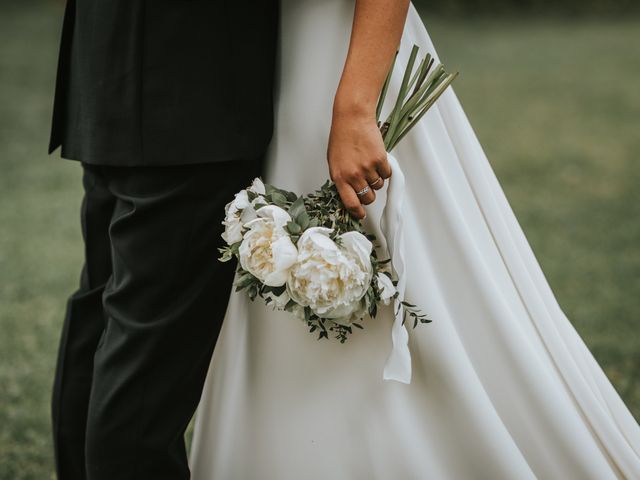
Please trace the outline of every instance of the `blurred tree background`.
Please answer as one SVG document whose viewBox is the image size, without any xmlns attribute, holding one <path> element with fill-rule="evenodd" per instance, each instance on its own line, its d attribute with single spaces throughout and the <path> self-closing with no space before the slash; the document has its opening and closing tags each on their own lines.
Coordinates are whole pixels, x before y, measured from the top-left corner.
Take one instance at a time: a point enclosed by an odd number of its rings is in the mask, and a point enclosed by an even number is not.
<svg viewBox="0 0 640 480">
<path fill-rule="evenodd" d="M 640 182 L 638 122 L 640 118 L 640 17 L 634 16 L 640 2 L 625 0 L 525 0 L 421 0 L 417 2 L 440 55 L 450 69 L 462 72 L 455 88 L 563 310 L 567 314 L 635 416 L 640 418 Z M 50 389 L 66 298 L 76 288 L 83 254 L 79 221 L 81 189 L 79 164 L 46 155 L 63 0 L 0 1 L 0 480 L 54 479 L 49 414 Z"/>
</svg>

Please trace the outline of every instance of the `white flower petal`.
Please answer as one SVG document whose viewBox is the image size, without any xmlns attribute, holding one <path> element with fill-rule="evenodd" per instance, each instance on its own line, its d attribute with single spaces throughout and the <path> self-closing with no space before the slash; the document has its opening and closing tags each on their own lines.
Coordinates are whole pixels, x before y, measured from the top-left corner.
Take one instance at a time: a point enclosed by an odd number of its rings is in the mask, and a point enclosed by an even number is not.
<svg viewBox="0 0 640 480">
<path fill-rule="evenodd" d="M 282 236 L 272 243 L 271 247 L 273 256 L 273 262 L 276 270 L 285 270 L 292 266 L 297 261 L 298 252 L 296 247 L 289 236 Z"/>
<path fill-rule="evenodd" d="M 273 292 L 269 292 L 264 295 L 265 299 L 269 299 L 271 300 L 268 304 L 273 306 L 278 309 L 282 309 L 286 306 L 290 299 L 290 298 L 286 290 L 277 297 Z"/>
<path fill-rule="evenodd" d="M 284 285 L 287 279 L 288 275 L 287 271 L 276 270 L 276 271 L 267 274 L 264 279 L 263 284 L 270 286 L 280 286 Z"/>
<path fill-rule="evenodd" d="M 241 190 L 241 191 L 236 194 L 235 193 L 235 198 L 233 202 L 238 210 L 241 210 L 245 208 L 250 205 L 249 199 L 248 198 L 248 194 L 246 190 Z"/>
<path fill-rule="evenodd" d="M 231 245 L 238 242 L 242 240 L 242 225 L 238 222 L 227 226 L 221 236 L 227 244 Z"/>
<path fill-rule="evenodd" d="M 266 206 L 259 208 L 256 212 L 259 217 L 264 218 L 270 219 L 274 223 L 276 227 L 280 228 L 284 228 L 287 223 L 292 220 L 290 215 L 283 209 L 275 205 L 266 205 Z"/>
<path fill-rule="evenodd" d="M 239 252 L 240 263 L 243 269 L 249 272 L 265 284 L 271 286 L 281 286 L 285 284 L 290 267 L 296 262 L 298 254 L 297 249 L 284 229 L 277 226 L 274 217 L 282 219 L 287 213 L 278 207 L 273 208 L 263 207 L 258 210 L 259 217 L 249 221 L 244 226 L 247 230 L 240 245 Z"/>
<path fill-rule="evenodd" d="M 235 194 L 234 199 L 225 205 L 225 220 L 222 222 L 225 227 L 225 231 L 221 237 L 230 245 L 241 240 L 242 236 L 241 232 L 243 224 L 250 219 L 255 218 L 255 214 L 251 205 L 248 199 L 248 194 L 246 190 L 242 190 Z"/>
<path fill-rule="evenodd" d="M 309 306 L 319 317 L 337 319 L 337 323 L 350 324 L 354 319 L 363 317 L 367 310 L 362 299 L 370 285 L 372 270 L 370 255 L 372 245 L 364 236 L 356 232 L 352 235 L 346 235 L 344 245 L 338 246 L 329 236 L 333 230 L 325 227 L 313 227 L 306 230 L 298 241 L 298 261 L 290 268 L 287 283 L 287 290 L 292 299 L 302 306 Z"/>
<path fill-rule="evenodd" d="M 258 217 L 255 210 L 253 206 L 253 204 L 249 204 L 248 206 L 243 209 L 239 220 L 242 225 L 244 225 L 248 222 Z"/>
<path fill-rule="evenodd" d="M 266 194 L 265 186 L 260 177 L 256 177 L 252 182 L 251 186 L 247 189 L 257 194 L 263 195 Z"/>
<path fill-rule="evenodd" d="M 388 276 L 382 273 L 377 273 L 377 286 L 380 291 L 380 295 L 381 299 L 386 306 L 390 303 L 390 299 L 395 295 L 396 289 L 391 280 Z"/>
<path fill-rule="evenodd" d="M 373 247 L 372 242 L 362 234 L 355 231 L 351 231 L 342 234 L 339 238 L 341 239 L 343 248 L 356 254 L 362 263 L 363 265 L 370 264 L 370 257 Z"/>
</svg>

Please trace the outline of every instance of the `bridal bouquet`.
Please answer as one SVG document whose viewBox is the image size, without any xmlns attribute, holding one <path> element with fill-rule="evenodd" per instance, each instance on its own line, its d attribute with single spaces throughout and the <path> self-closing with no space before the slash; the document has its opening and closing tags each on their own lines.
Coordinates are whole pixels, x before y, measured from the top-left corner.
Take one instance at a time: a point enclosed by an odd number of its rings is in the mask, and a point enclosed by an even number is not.
<svg viewBox="0 0 640 480">
<path fill-rule="evenodd" d="M 380 304 L 387 304 L 399 294 L 390 259 L 380 260 L 374 248 L 375 236 L 364 231 L 361 223 L 346 210 L 333 183 L 328 181 L 319 189 L 309 195 L 299 195 L 262 182 L 259 177 L 249 187 L 240 191 L 226 207 L 223 238 L 228 245 L 220 249 L 220 262 L 238 258 L 236 290 L 245 290 L 253 301 L 257 296 L 275 308 L 293 313 L 310 327 L 310 332 L 318 332 L 319 338 L 329 338 L 329 331 L 341 342 L 345 342 L 353 328 L 364 328 L 360 322 L 367 316 L 375 317 Z M 414 70 L 418 48 L 414 46 L 404 73 L 399 94 L 387 118 L 380 122 L 380 117 L 393 70 L 393 65 L 381 91 L 377 111 L 378 123 L 386 148 L 389 153 L 431 107 L 457 75 L 445 72 L 443 65 L 433 68 L 434 59 L 427 54 Z M 407 316 L 413 319 L 414 325 L 431 322 L 416 306 L 403 300 L 398 303 L 403 310 L 403 323 Z"/>
</svg>

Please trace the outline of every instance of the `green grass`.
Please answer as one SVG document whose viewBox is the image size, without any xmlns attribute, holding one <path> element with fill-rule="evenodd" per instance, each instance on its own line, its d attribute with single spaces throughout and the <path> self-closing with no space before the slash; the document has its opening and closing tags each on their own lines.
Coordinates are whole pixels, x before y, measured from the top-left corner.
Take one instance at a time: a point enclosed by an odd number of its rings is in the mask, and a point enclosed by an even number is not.
<svg viewBox="0 0 640 480">
<path fill-rule="evenodd" d="M 3 3 L 0 18 L 0 338 L 0 480 L 53 479 L 49 414 L 50 389 L 65 300 L 77 283 L 82 253 L 79 229 L 80 176 L 77 164 L 47 157 L 46 152 L 60 15 L 60 8 L 53 4 L 43 7 L 32 3 L 30 8 L 10 7 Z"/>
<path fill-rule="evenodd" d="M 640 117 L 640 91 L 635 87 L 640 68 L 636 38 L 640 21 L 566 24 L 539 20 L 532 22 L 458 22 L 435 20 L 428 23 L 440 54 L 449 67 L 461 70 L 456 88 L 523 227 L 560 302 L 636 416 L 640 416 L 640 386 L 634 372 L 640 371 L 640 342 L 637 316 L 640 311 L 640 200 L 637 155 L 640 144 L 635 125 Z M 53 479 L 49 415 L 50 388 L 66 296 L 77 286 L 82 250 L 79 226 L 80 174 L 78 163 L 47 157 L 46 150 L 61 11 L 59 4 L 32 2 L 3 8 L 0 25 L 0 426 L 0 480 Z"/>
</svg>

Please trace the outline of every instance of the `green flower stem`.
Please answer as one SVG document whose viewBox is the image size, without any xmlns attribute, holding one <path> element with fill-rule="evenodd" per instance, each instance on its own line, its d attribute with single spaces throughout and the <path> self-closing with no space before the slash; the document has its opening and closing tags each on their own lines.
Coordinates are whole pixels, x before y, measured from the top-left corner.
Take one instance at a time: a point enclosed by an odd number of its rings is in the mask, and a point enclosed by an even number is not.
<svg viewBox="0 0 640 480">
<path fill-rule="evenodd" d="M 424 82 L 428 74 L 434 63 L 434 60 L 430 54 L 427 54 L 425 58 L 425 66 L 424 66 L 417 84 L 416 85 L 414 92 L 415 94 L 419 89 L 420 87 Z"/>
<path fill-rule="evenodd" d="M 415 86 L 414 90 L 408 98 L 411 99 L 415 94 L 420 85 L 421 84 L 417 83 L 417 82 L 421 75 L 422 70 L 424 67 L 426 58 L 423 58 L 417 68 L 413 74 L 409 83 L 407 87 L 407 91 L 408 91 Z"/>
<path fill-rule="evenodd" d="M 395 65 L 397 59 L 398 51 L 396 51 L 388 74 L 386 78 L 377 104 L 376 111 L 376 121 L 379 123 L 382 110 L 384 102 L 392 76 Z"/>
<path fill-rule="evenodd" d="M 418 122 L 443 93 L 446 89 L 455 79 L 458 75 L 458 72 L 452 74 L 448 74 L 448 76 L 440 85 L 431 97 L 430 101 L 426 104 L 422 110 L 416 115 L 402 132 L 390 146 L 392 150 L 404 137 Z"/>
<path fill-rule="evenodd" d="M 444 68 L 442 65 L 438 65 L 434 71 L 429 76 L 421 87 L 405 104 L 401 110 L 400 118 L 405 118 L 409 113 L 417 111 L 416 105 L 425 99 L 435 88 L 438 84 L 444 73 Z"/>
<path fill-rule="evenodd" d="M 390 152 L 399 142 L 417 123 L 432 106 L 456 77 L 458 73 L 452 74 L 447 73 L 443 65 L 439 64 L 433 69 L 434 60 L 430 53 L 421 59 L 414 72 L 414 66 L 416 62 L 419 47 L 414 45 L 411 52 L 394 106 L 384 122 L 380 124 L 380 117 L 396 61 L 397 53 L 383 87 L 376 109 L 376 117 L 383 139 L 386 150 Z"/>
<path fill-rule="evenodd" d="M 387 133 L 388 136 L 392 137 L 395 132 L 399 118 L 402 105 L 407 93 L 408 86 L 418 50 L 418 46 L 414 45 L 411 52 L 407 66 L 405 70 L 400 90 L 393 110 L 390 116 L 389 127 Z"/>
</svg>

